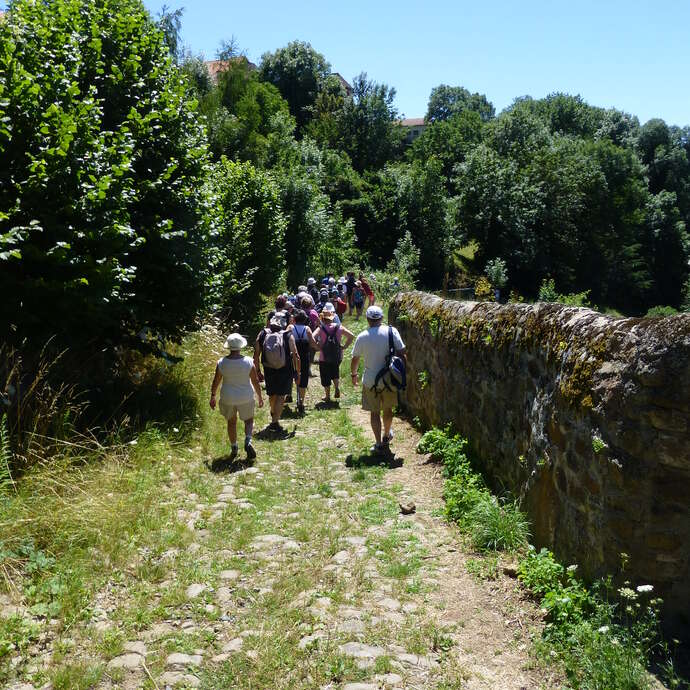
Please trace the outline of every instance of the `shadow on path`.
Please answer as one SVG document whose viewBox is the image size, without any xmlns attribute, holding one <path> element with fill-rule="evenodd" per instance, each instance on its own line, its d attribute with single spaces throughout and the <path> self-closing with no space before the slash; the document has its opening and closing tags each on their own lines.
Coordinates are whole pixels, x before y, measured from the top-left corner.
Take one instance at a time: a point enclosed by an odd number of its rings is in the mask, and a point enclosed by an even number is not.
<svg viewBox="0 0 690 690">
<path fill-rule="evenodd" d="M 277 430 L 272 429 L 269 425 L 254 434 L 254 437 L 261 440 L 272 442 L 290 439 L 296 437 L 296 426 L 290 431 L 289 431 L 283 427 Z"/>
<path fill-rule="evenodd" d="M 254 461 L 247 458 L 242 459 L 238 458 L 232 460 L 229 455 L 225 455 L 216 458 L 211 461 L 206 460 L 204 463 L 209 470 L 214 473 L 233 473 L 242 471 L 254 465 Z"/>
<path fill-rule="evenodd" d="M 387 455 L 379 455 L 368 453 L 364 453 L 357 456 L 353 455 L 348 455 L 345 461 L 346 467 L 356 469 L 362 467 L 384 466 L 390 469 L 398 468 L 403 466 L 403 458 L 395 456 L 391 454 Z"/>
</svg>

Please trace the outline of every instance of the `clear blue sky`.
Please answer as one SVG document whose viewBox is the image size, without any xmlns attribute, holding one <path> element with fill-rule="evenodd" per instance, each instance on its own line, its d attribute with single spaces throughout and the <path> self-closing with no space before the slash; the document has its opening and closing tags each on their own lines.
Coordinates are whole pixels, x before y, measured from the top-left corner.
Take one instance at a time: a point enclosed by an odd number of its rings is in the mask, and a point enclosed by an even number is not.
<svg viewBox="0 0 690 690">
<path fill-rule="evenodd" d="M 233 2 L 226 0 L 166 0 L 170 8 L 184 7 L 183 42 L 193 51 L 214 59 L 220 42 L 233 36 L 251 61 L 258 62 L 264 52 L 274 50 L 295 39 L 308 41 L 330 61 L 332 68 L 349 80 L 361 71 L 396 88 L 398 110 L 407 117 L 424 116 L 430 90 L 438 84 L 460 85 L 487 95 L 499 112 L 517 96 L 528 95 L 538 98 L 556 90 L 579 95 L 594 106 L 615 107 L 638 116 L 642 122 L 660 116 L 670 124 L 690 125 L 690 0 L 525 0 L 398 2 L 352 0 L 348 2 L 278 1 Z M 165 3 L 158 0 L 144 0 L 154 16 Z"/>
</svg>

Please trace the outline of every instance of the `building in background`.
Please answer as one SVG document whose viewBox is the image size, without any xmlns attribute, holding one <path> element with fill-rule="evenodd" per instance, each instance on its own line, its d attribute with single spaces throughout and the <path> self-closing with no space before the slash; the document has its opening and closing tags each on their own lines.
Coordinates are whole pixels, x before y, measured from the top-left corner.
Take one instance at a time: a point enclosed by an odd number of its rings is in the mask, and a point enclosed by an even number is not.
<svg viewBox="0 0 690 690">
<path fill-rule="evenodd" d="M 411 144 L 414 140 L 420 136 L 428 125 L 424 118 L 407 118 L 399 121 L 397 123 L 406 130 L 406 136 L 405 140 L 407 144 Z"/>
</svg>

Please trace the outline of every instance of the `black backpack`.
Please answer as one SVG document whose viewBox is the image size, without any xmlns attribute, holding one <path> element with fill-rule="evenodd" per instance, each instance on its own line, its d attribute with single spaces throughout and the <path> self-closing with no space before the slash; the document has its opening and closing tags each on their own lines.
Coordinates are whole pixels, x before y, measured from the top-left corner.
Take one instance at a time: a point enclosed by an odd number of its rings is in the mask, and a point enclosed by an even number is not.
<svg viewBox="0 0 690 690">
<path fill-rule="evenodd" d="M 342 360 L 342 349 L 338 341 L 337 336 L 340 326 L 336 326 L 330 331 L 324 324 L 321 327 L 326 334 L 326 341 L 321 346 L 321 350 L 325 362 L 339 365 Z"/>
</svg>

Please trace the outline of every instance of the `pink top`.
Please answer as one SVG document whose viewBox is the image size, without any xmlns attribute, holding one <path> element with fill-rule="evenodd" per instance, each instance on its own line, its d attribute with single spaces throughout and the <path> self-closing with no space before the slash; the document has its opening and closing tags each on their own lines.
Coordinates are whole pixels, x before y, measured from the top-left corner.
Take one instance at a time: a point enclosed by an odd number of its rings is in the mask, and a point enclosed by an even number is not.
<svg viewBox="0 0 690 690">
<path fill-rule="evenodd" d="M 337 329 L 336 336 L 338 343 L 342 348 L 342 341 L 343 331 L 341 327 L 334 324 L 327 327 L 332 334 L 334 329 Z M 318 339 L 320 343 L 324 343 L 328 337 L 323 328 L 323 326 L 319 326 L 318 330 L 315 332 L 314 336 Z M 325 360 L 323 351 L 319 351 L 319 361 L 322 362 Z"/>
<path fill-rule="evenodd" d="M 316 331 L 317 327 L 319 326 L 320 322 L 319 314 L 314 309 L 310 309 L 308 313 L 309 318 L 312 331 Z"/>
</svg>

